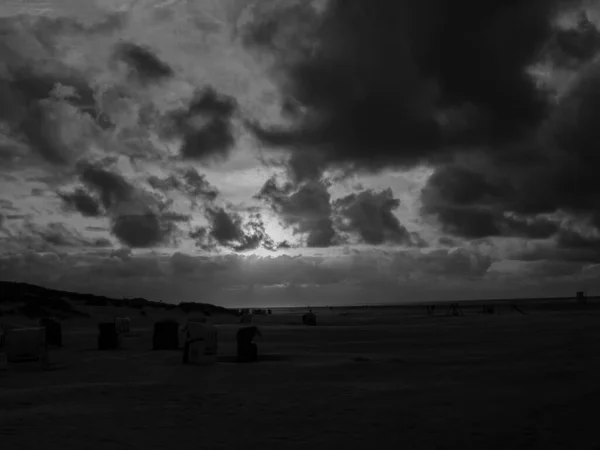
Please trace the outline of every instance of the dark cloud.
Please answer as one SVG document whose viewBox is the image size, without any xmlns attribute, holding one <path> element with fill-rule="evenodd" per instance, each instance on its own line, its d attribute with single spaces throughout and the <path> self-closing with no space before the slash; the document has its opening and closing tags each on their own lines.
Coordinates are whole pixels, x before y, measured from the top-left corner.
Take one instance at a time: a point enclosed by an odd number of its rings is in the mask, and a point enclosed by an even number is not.
<svg viewBox="0 0 600 450">
<path fill-rule="evenodd" d="M 308 181 L 313 181 L 320 180 L 324 169 L 327 163 L 322 154 L 317 150 L 306 149 L 305 151 L 293 153 L 285 164 L 288 175 L 294 183 L 300 183 Z"/>
<path fill-rule="evenodd" d="M 220 243 L 227 243 L 231 241 L 238 240 L 241 238 L 243 233 L 241 229 L 241 218 L 231 215 L 221 208 L 215 209 L 208 209 L 207 214 L 212 226 L 211 235 Z"/>
<path fill-rule="evenodd" d="M 535 246 L 515 252 L 511 255 L 512 259 L 524 261 L 561 261 L 586 264 L 593 263 L 600 263 L 600 240 L 598 237 L 594 238 L 583 238 L 576 234 L 577 242 L 574 242 L 569 239 L 559 238 L 544 245 Z"/>
<path fill-rule="evenodd" d="M 515 236 L 531 238 L 545 238 L 553 236 L 559 229 L 558 224 L 545 218 L 510 216 L 507 212 L 524 209 L 514 207 L 519 198 L 518 190 L 511 184 L 509 178 L 480 172 L 460 165 L 446 165 L 437 169 L 429 179 L 421 194 L 422 210 L 423 214 L 436 216 L 442 225 L 444 231 L 455 235 L 470 238 L 479 238 L 491 236 Z"/>
<path fill-rule="evenodd" d="M 325 168 L 335 165 L 346 170 L 379 169 L 391 166 L 408 167 L 426 163 L 435 170 L 421 194 L 422 212 L 437 219 L 446 233 L 472 239 L 496 236 L 554 240 L 563 254 L 577 251 L 572 239 L 566 243 L 563 233 L 570 232 L 585 237 L 582 231 L 559 220 L 560 213 L 588 223 L 592 231 L 600 226 L 600 194 L 596 171 L 600 163 L 596 149 L 600 138 L 595 118 L 600 104 L 600 64 L 591 62 L 598 49 L 598 31 L 583 14 L 573 30 L 557 29 L 554 20 L 560 12 L 575 11 L 582 2 L 529 0 L 518 2 L 462 0 L 450 3 L 441 0 L 368 2 L 357 0 L 332 0 L 321 15 L 307 1 L 287 7 L 263 6 L 241 32 L 245 45 L 275 56 L 274 75 L 281 83 L 288 127 L 276 127 L 249 122 L 250 128 L 262 142 L 290 148 L 292 155 L 288 163 L 293 186 L 319 178 Z M 569 91 L 556 101 L 526 70 L 549 58 L 559 65 L 584 68 Z M 290 192 L 283 193 L 267 185 L 262 194 L 283 204 Z M 587 253 L 593 247 L 587 236 Z"/>
<path fill-rule="evenodd" d="M 376 245 L 386 243 L 413 245 L 413 236 L 400 222 L 393 212 L 400 206 L 400 200 L 394 197 L 392 190 L 388 189 L 377 192 L 370 190 L 366 190 L 348 195 L 333 202 L 333 207 L 338 218 L 338 227 L 340 231 L 359 235 L 361 242 Z"/>
<path fill-rule="evenodd" d="M 79 178 L 84 187 L 77 187 L 74 192 L 59 194 L 67 206 L 73 208 L 84 215 L 107 214 L 110 219 L 110 229 L 113 235 L 118 238 L 121 243 L 133 248 L 143 248 L 170 244 L 177 234 L 179 229 L 176 224 L 190 221 L 190 216 L 170 210 L 171 202 L 164 202 L 128 181 L 121 175 L 107 166 L 97 162 L 80 161 L 76 167 L 79 173 Z M 95 200 L 96 195 L 99 201 Z"/>
<path fill-rule="evenodd" d="M 68 193 L 58 193 L 59 197 L 63 200 L 68 209 L 77 211 L 87 217 L 97 217 L 102 215 L 102 209 L 99 201 L 87 192 L 85 189 L 78 188 L 73 191 Z"/>
<path fill-rule="evenodd" d="M 516 147 L 515 154 L 488 155 L 483 163 L 474 164 L 472 160 L 455 161 L 437 168 L 422 192 L 423 213 L 436 215 L 446 232 L 466 237 L 515 236 L 534 238 L 554 238 L 559 246 L 559 253 L 572 259 L 577 251 L 583 256 L 597 260 L 590 252 L 594 247 L 584 235 L 584 228 L 593 234 L 600 230 L 600 186 L 597 181 L 597 168 L 600 163 L 599 154 L 596 150 L 600 139 L 596 118 L 600 105 L 600 65 L 595 63 L 585 68 L 577 77 L 570 89 L 565 93 L 539 130 L 535 141 L 525 142 Z M 574 245 L 576 235 L 586 242 L 586 249 Z M 568 223 L 558 217 L 565 215 L 573 219 Z M 571 238 L 565 239 L 566 232 Z M 552 214 L 557 218 L 551 221 Z"/>
<path fill-rule="evenodd" d="M 559 8 L 575 1 L 525 0 L 517 3 L 498 0 L 482 3 L 476 0 L 393 1 L 331 0 L 320 17 L 308 1 L 274 9 L 269 5 L 256 12 L 254 20 L 242 32 L 245 45 L 273 53 L 276 59 L 274 70 L 283 87 L 284 95 L 298 104 L 296 117 L 288 129 L 249 123 L 257 137 L 267 144 L 291 147 L 295 152 L 316 146 L 329 164 L 349 163 L 356 167 L 381 168 L 389 165 L 408 166 L 435 159 L 447 151 L 447 146 L 500 145 L 528 135 L 547 115 L 549 98 L 526 72 L 527 67 L 538 60 L 544 45 L 553 33 L 551 22 Z"/>
<path fill-rule="evenodd" d="M 249 219 L 245 222 L 239 213 L 228 211 L 222 207 L 212 206 L 208 206 L 205 211 L 206 217 L 209 223 L 209 228 L 202 227 L 193 231 L 190 235 L 196 242 L 199 247 L 208 250 L 214 249 L 218 246 L 228 248 L 237 252 L 241 252 L 256 249 L 261 247 L 270 250 L 274 250 L 278 247 L 269 236 L 265 229 L 264 221 L 259 213 L 251 213 Z"/>
<path fill-rule="evenodd" d="M 130 200 L 135 195 L 135 187 L 126 180 L 120 175 L 105 168 L 100 165 L 83 161 L 77 164 L 82 183 L 98 193 L 103 207 L 108 210 L 120 203 Z"/>
<path fill-rule="evenodd" d="M 143 207 L 138 212 L 117 214 L 112 221 L 111 230 L 114 235 L 120 240 L 120 242 L 133 248 L 143 248 L 156 246 L 162 244 L 166 244 L 167 239 L 174 231 L 173 223 L 169 221 L 161 220 L 162 218 L 149 208 Z"/>
<path fill-rule="evenodd" d="M 291 182 L 278 187 L 275 178 L 270 178 L 265 184 L 256 197 L 266 202 L 278 215 L 285 226 L 292 227 L 294 233 L 304 235 L 306 239 L 305 246 L 310 247 L 328 247 L 334 245 L 340 241 L 334 229 L 332 215 L 331 197 L 328 191 L 328 186 L 322 181 L 311 180 L 296 187 Z"/>
<path fill-rule="evenodd" d="M 570 261 L 549 261 L 541 260 L 527 265 L 522 269 L 525 275 L 540 281 L 550 280 L 559 277 L 571 277 L 580 274 L 584 266 L 583 264 Z"/>
<path fill-rule="evenodd" d="M 234 98 L 217 93 L 213 88 L 206 88 L 195 93 L 194 97 L 186 109 L 175 111 L 169 115 L 162 130 L 163 136 L 168 138 L 177 137 L 183 140 L 180 150 L 181 156 L 188 159 L 197 159 L 202 160 L 217 157 L 223 158 L 228 156 L 231 149 L 235 143 L 235 139 L 232 119 L 237 110 L 237 104 Z"/>
<path fill-rule="evenodd" d="M 155 55 L 151 48 L 130 42 L 121 42 L 115 48 L 114 57 L 127 63 L 136 79 L 142 83 L 157 82 L 171 78 L 174 74 L 173 70 L 170 66 Z"/>
</svg>

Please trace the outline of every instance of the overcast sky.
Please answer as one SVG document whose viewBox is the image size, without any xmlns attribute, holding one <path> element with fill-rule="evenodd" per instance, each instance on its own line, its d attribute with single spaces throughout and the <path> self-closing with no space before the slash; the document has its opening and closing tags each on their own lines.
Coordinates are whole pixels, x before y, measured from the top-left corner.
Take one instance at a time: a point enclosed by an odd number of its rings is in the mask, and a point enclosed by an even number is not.
<svg viewBox="0 0 600 450">
<path fill-rule="evenodd" d="M 6 1 L 0 7 L 0 278 L 119 297 L 142 296 L 152 300 L 209 302 L 225 305 L 300 305 L 572 295 L 578 290 L 600 295 L 600 61 L 599 2 L 567 0 L 318 0 L 88 0 Z"/>
</svg>

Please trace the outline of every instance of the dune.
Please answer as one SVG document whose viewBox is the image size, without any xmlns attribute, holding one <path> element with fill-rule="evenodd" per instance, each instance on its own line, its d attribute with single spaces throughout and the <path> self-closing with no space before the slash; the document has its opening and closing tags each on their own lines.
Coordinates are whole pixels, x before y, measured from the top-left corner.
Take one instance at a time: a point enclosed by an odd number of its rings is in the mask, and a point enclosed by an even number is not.
<svg viewBox="0 0 600 450">
<path fill-rule="evenodd" d="M 188 315 L 182 311 L 149 310 L 146 316 L 131 314 L 131 332 L 124 337 L 122 349 L 98 352 L 96 344 L 99 309 L 63 321 L 63 348 L 50 348 L 50 364 L 45 370 L 37 363 L 12 364 L 0 376 L 0 440 L 3 448 L 37 448 L 43 442 L 62 449 L 235 448 L 287 449 L 378 448 L 584 449 L 597 442 L 593 410 L 600 400 L 596 377 L 600 370 L 600 334 L 598 309 L 531 310 L 524 316 L 507 308 L 494 315 L 479 314 L 477 308 L 465 309 L 464 316 L 427 316 L 423 308 L 316 309 L 317 326 L 302 326 L 302 309 L 253 318 L 264 334 L 258 339 L 259 362 L 247 364 L 235 364 L 235 334 L 240 325 L 232 315 L 216 314 L 210 317 L 219 330 L 219 362 L 208 366 L 182 365 L 180 351 L 152 351 L 152 323 L 162 317 L 171 316 L 183 323 Z"/>
</svg>

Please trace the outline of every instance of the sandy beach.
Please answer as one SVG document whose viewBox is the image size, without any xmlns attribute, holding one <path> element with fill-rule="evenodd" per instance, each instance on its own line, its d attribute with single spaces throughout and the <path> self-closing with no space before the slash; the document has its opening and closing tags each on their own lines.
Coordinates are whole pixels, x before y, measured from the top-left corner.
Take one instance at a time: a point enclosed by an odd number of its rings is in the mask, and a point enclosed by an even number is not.
<svg viewBox="0 0 600 450">
<path fill-rule="evenodd" d="M 597 378 L 600 362 L 598 312 L 585 311 L 539 311 L 525 315 L 505 310 L 493 316 L 466 310 L 464 317 L 427 317 L 423 312 L 372 308 L 363 311 L 319 310 L 317 327 L 302 326 L 299 312 L 253 318 L 264 334 L 258 341 L 260 361 L 248 364 L 234 363 L 236 330 L 241 326 L 231 317 L 213 317 L 219 329 L 219 363 L 209 366 L 182 365 L 180 351 L 151 351 L 152 321 L 165 312 L 138 318 L 132 315 L 132 330 L 124 339 L 122 350 L 97 351 L 95 320 L 91 318 L 63 322 L 63 349 L 51 349 L 49 369 L 43 371 L 37 363 L 12 364 L 0 377 L 0 440 L 8 449 L 34 449 L 41 445 L 64 449 L 237 448 L 388 448 L 438 449 L 443 448 L 520 449 L 599 448 L 593 412 L 600 399 Z"/>
</svg>

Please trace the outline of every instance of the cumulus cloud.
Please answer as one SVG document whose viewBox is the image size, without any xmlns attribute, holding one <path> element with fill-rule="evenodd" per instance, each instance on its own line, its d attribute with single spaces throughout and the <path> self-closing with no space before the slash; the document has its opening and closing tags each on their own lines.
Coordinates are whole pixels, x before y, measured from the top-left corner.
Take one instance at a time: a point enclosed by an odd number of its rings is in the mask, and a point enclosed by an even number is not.
<svg viewBox="0 0 600 450">
<path fill-rule="evenodd" d="M 160 59 L 149 47 L 130 42 L 121 42 L 115 47 L 114 58 L 125 62 L 131 70 L 131 75 L 142 84 L 154 82 L 159 82 L 168 79 L 174 75 L 173 69 L 166 63 Z"/>
<path fill-rule="evenodd" d="M 291 182 L 279 187 L 275 178 L 270 178 L 265 184 L 257 195 L 258 198 L 268 203 L 281 219 L 285 226 L 292 227 L 294 233 L 305 236 L 305 243 L 307 247 L 328 247 L 339 241 L 333 226 L 332 214 L 331 197 L 328 191 L 328 186 L 322 181 L 313 180 L 302 184 L 296 188 Z"/>
<path fill-rule="evenodd" d="M 400 201 L 394 195 L 390 188 L 377 192 L 370 190 L 364 190 L 358 193 L 354 193 L 336 200 L 333 205 L 339 217 L 339 227 L 342 231 L 358 234 L 362 242 L 376 245 L 388 242 L 392 243 L 414 245 L 416 237 L 418 242 L 424 244 L 415 234 L 411 234 L 400 222 L 398 218 L 394 215 L 394 211 L 399 207 Z"/>
<path fill-rule="evenodd" d="M 123 176 L 98 162 L 80 161 L 77 165 L 81 186 L 76 188 L 74 192 L 59 194 L 68 207 L 73 207 L 84 215 L 108 215 L 111 225 L 111 232 L 121 243 L 134 248 L 142 248 L 160 245 L 168 245 L 176 235 L 178 230 L 176 223 L 189 221 L 189 216 L 169 210 L 169 204 L 162 201 L 148 192 L 126 180 Z"/>
<path fill-rule="evenodd" d="M 236 142 L 232 120 L 237 108 L 237 103 L 232 97 L 218 93 L 213 87 L 208 87 L 196 92 L 193 98 L 185 108 L 170 112 L 162 131 L 163 135 L 168 138 L 174 137 L 181 138 L 180 154 L 184 158 L 201 160 L 216 158 L 225 159 Z"/>
<path fill-rule="evenodd" d="M 506 213 L 511 211 L 510 198 L 517 200 L 515 188 L 508 180 L 494 174 L 482 173 L 468 167 L 457 165 L 446 165 L 437 169 L 429 179 L 421 194 L 423 206 L 422 211 L 426 214 L 433 214 L 439 219 L 444 231 L 451 234 L 468 238 L 479 238 L 491 236 L 517 236 L 529 238 L 547 238 L 552 236 L 559 230 L 559 224 L 548 219 L 536 217 L 530 218 L 510 216 Z"/>
<path fill-rule="evenodd" d="M 208 227 L 200 227 L 192 231 L 191 236 L 195 240 L 198 247 L 208 250 L 218 247 L 224 247 L 239 252 L 261 248 L 269 250 L 274 250 L 279 247 L 275 244 L 266 231 L 264 222 L 260 213 L 251 213 L 246 222 L 239 213 L 214 205 L 210 205 L 205 210 L 206 217 L 209 223 Z"/>
<path fill-rule="evenodd" d="M 292 229 L 294 233 L 303 237 L 307 247 L 326 247 L 354 242 L 373 245 L 390 244 L 398 244 L 410 246 L 426 246 L 425 241 L 415 232 L 409 232 L 400 222 L 394 213 L 401 203 L 389 188 L 378 192 L 373 190 L 364 190 L 333 200 L 329 192 L 330 183 L 324 180 L 310 180 L 296 184 L 289 182 L 279 185 L 274 176 L 265 183 L 255 198 L 265 201 L 282 221 L 283 225 Z"/>
</svg>

